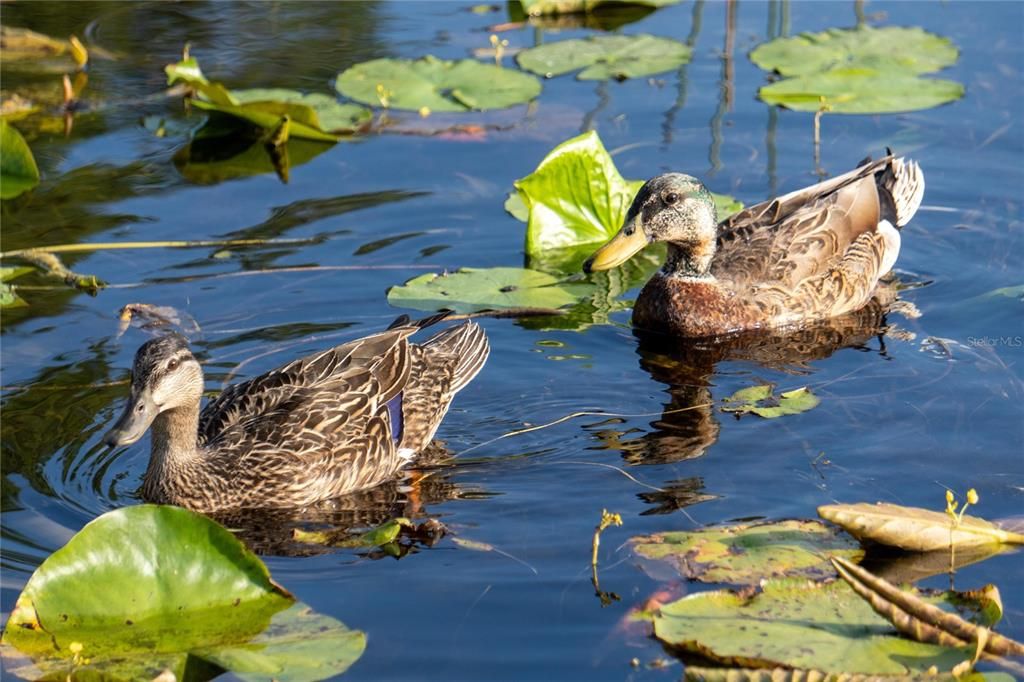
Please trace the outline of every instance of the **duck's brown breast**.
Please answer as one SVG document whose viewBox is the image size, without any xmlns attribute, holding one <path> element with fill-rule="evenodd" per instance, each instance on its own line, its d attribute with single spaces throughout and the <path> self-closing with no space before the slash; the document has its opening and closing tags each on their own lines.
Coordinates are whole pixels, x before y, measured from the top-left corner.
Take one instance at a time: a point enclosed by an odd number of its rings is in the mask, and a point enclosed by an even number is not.
<svg viewBox="0 0 1024 682">
<path fill-rule="evenodd" d="M 653 276 L 640 293 L 633 310 L 633 325 L 641 329 L 688 337 L 710 337 L 763 326 L 765 321 L 758 318 L 736 293 L 725 288 L 715 278 L 689 278 L 666 275 L 660 272 Z"/>
</svg>

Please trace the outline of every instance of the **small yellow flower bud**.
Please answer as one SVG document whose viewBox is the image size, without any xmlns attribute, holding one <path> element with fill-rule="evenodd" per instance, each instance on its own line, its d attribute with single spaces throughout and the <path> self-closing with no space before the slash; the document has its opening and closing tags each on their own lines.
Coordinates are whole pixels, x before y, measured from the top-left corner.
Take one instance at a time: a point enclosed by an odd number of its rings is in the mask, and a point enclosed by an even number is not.
<svg viewBox="0 0 1024 682">
<path fill-rule="evenodd" d="M 968 503 L 972 504 L 977 504 L 979 500 L 979 496 L 974 488 L 968 490 L 967 495 L 967 499 Z"/>
<path fill-rule="evenodd" d="M 947 505 L 952 505 L 955 501 L 955 497 L 952 491 L 947 489 L 946 494 L 946 499 Z"/>
</svg>

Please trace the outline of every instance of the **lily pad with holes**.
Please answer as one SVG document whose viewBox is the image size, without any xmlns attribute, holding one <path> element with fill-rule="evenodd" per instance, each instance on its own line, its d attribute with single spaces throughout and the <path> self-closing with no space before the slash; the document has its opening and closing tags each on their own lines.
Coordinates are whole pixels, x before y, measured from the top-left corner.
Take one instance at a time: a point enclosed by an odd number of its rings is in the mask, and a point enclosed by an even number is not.
<svg viewBox="0 0 1024 682">
<path fill-rule="evenodd" d="M 206 517 L 174 506 L 141 505 L 108 512 L 87 525 L 35 571 L 19 597 L 4 631 L 3 645 L 14 648 L 31 659 L 35 677 L 57 675 L 63 679 L 77 650 L 76 676 L 91 674 L 104 679 L 151 679 L 167 668 L 182 680 L 186 666 L 194 666 L 196 659 L 213 663 L 248 679 L 310 680 L 336 676 L 362 655 L 366 637 L 332 618 L 316 614 L 271 580 L 266 566 L 227 530 Z"/>
<path fill-rule="evenodd" d="M 524 69 L 546 77 L 556 76 L 582 69 L 577 75 L 577 80 L 601 80 L 614 79 L 621 80 L 652 75 L 672 70 L 689 61 L 693 49 L 682 43 L 671 39 L 641 34 L 630 36 L 594 36 L 584 39 L 565 40 L 538 46 L 519 53 L 516 58 L 518 64 Z"/>
<path fill-rule="evenodd" d="M 734 413 L 738 416 L 748 413 L 752 413 L 764 418 L 777 418 L 783 416 L 798 414 L 812 409 L 820 403 L 820 399 L 805 387 L 782 393 L 777 397 L 773 395 L 773 388 L 769 385 L 760 385 L 742 389 L 724 399 L 725 405 L 721 407 L 721 411 Z"/>
<path fill-rule="evenodd" d="M 538 308 L 557 309 L 575 303 L 594 287 L 587 283 L 564 283 L 555 276 L 534 270 L 509 267 L 497 267 L 484 269 L 464 268 L 449 274 L 428 273 L 412 279 L 403 285 L 392 287 L 388 292 L 388 300 L 392 305 L 427 311 L 447 309 L 460 313 L 513 308 Z"/>
<path fill-rule="evenodd" d="M 863 553 L 856 541 L 841 531 L 814 520 L 785 520 L 781 521 L 737 525 L 693 531 L 667 532 L 635 537 L 630 540 L 634 552 L 641 557 L 671 564 L 684 578 L 712 583 L 757 584 L 764 578 L 799 577 L 817 580 L 834 576 L 835 572 L 828 560 L 830 554 L 858 561 Z"/>
<path fill-rule="evenodd" d="M 855 29 L 831 29 L 818 33 L 804 33 L 792 37 L 776 39 L 758 46 L 750 54 L 750 58 L 758 67 L 787 76 L 798 76 L 825 72 L 839 68 L 863 68 L 890 74 L 898 72 L 909 74 L 931 73 L 952 65 L 957 61 L 959 52 L 950 39 L 927 32 L 919 27 L 863 27 Z"/>
<path fill-rule="evenodd" d="M 515 182 L 515 190 L 506 200 L 505 207 L 514 217 L 527 222 L 525 250 L 532 266 L 534 262 L 543 263 L 542 269 L 566 272 L 578 271 L 579 265 L 593 249 L 609 240 L 621 227 L 633 198 L 643 184 L 644 180 L 627 180 L 622 177 L 596 132 L 592 131 L 566 141 L 554 148 L 540 163 L 533 173 Z M 719 208 L 719 218 L 723 219 L 743 206 L 726 195 L 715 195 L 716 204 Z"/>
<path fill-rule="evenodd" d="M 655 637 L 674 650 L 694 654 L 723 665 L 812 669 L 823 672 L 874 675 L 904 675 L 924 672 L 934 665 L 940 670 L 949 670 L 974 652 L 917 642 L 904 638 L 843 581 L 823 583 L 797 579 L 767 580 L 760 592 L 753 594 L 723 590 L 697 593 L 668 604 L 649 616 L 653 622 Z M 944 594 L 925 598 L 932 603 L 953 611 L 953 600 L 959 608 L 963 597 Z M 983 612 L 981 604 L 967 611 Z"/>
<path fill-rule="evenodd" d="M 336 89 L 345 96 L 363 103 L 388 108 L 419 110 L 425 107 L 437 112 L 461 112 L 473 110 L 498 109 L 528 102 L 540 94 L 541 84 L 535 77 L 521 72 L 471 60 L 447 61 L 428 56 L 417 60 L 395 59 L 377 59 L 355 65 L 341 73 L 336 80 Z"/>
<path fill-rule="evenodd" d="M 16 197 L 39 184 L 40 174 L 30 148 L 18 130 L 0 118 L 0 199 L 10 199 Z"/>
</svg>

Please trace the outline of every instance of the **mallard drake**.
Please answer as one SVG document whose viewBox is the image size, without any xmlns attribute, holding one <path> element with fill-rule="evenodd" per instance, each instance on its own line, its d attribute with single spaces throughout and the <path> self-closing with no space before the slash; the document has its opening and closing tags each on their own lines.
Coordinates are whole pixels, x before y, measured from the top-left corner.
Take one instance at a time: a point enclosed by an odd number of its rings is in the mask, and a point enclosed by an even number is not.
<svg viewBox="0 0 1024 682">
<path fill-rule="evenodd" d="M 586 272 L 609 269 L 622 263 L 651 242 L 667 242 L 667 261 L 642 290 L 633 309 L 634 327 L 686 337 L 717 337 L 743 330 L 797 326 L 850 312 L 870 302 L 880 278 L 894 267 L 900 247 L 900 229 L 913 217 L 924 195 L 924 177 L 916 163 L 888 156 L 875 162 L 868 160 L 846 174 L 747 208 L 719 224 L 713 199 L 704 184 L 687 174 L 669 173 L 652 178 L 639 190 L 618 233 L 583 265 Z"/>
<path fill-rule="evenodd" d="M 103 442 L 112 447 L 137 442 L 152 424 L 151 453 L 140 494 L 149 502 L 180 505 L 201 512 L 273 507 L 300 507 L 377 485 L 391 478 L 429 444 L 456 393 L 466 386 L 482 368 L 490 351 L 486 335 L 476 323 L 468 322 L 443 330 L 421 344 L 412 344 L 408 338 L 435 319 L 413 324 L 402 317 L 387 330 L 294 361 L 268 373 L 229 387 L 199 412 L 204 383 L 202 368 L 183 337 L 174 334 L 153 339 L 140 346 L 133 363 L 129 403 Z"/>
</svg>

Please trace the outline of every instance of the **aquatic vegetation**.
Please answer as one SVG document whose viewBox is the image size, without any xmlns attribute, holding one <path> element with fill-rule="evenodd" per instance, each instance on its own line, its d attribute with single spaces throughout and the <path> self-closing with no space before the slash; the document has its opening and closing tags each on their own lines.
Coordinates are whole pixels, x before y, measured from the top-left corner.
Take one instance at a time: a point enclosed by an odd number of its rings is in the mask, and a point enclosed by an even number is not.
<svg viewBox="0 0 1024 682">
<path fill-rule="evenodd" d="M 963 650 L 935 644 L 916 642 L 903 637 L 845 582 L 820 583 L 799 579 L 767 579 L 757 591 L 718 590 L 694 594 L 665 605 L 649 616 L 658 639 L 675 650 L 700 655 L 703 659 L 727 666 L 781 667 L 835 674 L 903 675 L 924 673 L 934 666 L 949 671 L 970 655 Z M 921 597 L 932 603 L 960 609 L 972 599 L 967 593 L 945 592 L 938 596 Z M 965 613 L 981 613 L 982 602 L 975 600 L 972 609 L 964 609 Z M 983 620 L 982 624 L 990 626 L 995 623 Z"/>
<path fill-rule="evenodd" d="M 675 4 L 681 0 L 512 0 L 521 7 L 522 11 L 531 16 L 537 16 L 583 12 L 589 12 L 604 6 L 613 4 L 642 6 L 655 8 Z"/>
<path fill-rule="evenodd" d="M 549 78 L 578 70 L 577 80 L 622 80 L 652 75 L 672 70 L 689 61 L 692 51 L 690 47 L 675 40 L 643 34 L 627 36 L 594 36 L 584 39 L 574 39 L 545 44 L 520 52 L 516 58 L 518 64 L 524 69 Z"/>
<path fill-rule="evenodd" d="M 819 516 L 846 529 L 850 534 L 862 540 L 868 540 L 910 551 L 925 552 L 948 549 L 951 545 L 960 548 L 1005 544 L 1024 544 L 1024 535 L 1004 529 L 993 523 L 977 517 L 957 515 L 956 523 L 952 525 L 949 513 L 885 503 L 869 504 L 868 503 L 823 505 L 817 508 Z"/>
<path fill-rule="evenodd" d="M 94 520 L 40 565 L 19 597 L 4 631 L 3 641 L 32 659 L 26 670 L 9 669 L 18 675 L 92 674 L 111 679 L 151 679 L 166 669 L 183 680 L 185 668 L 199 659 L 249 679 L 316 680 L 341 673 L 360 657 L 365 647 L 365 635 L 332 618 L 315 613 L 272 580 L 265 564 L 228 531 L 204 516 L 176 507 L 141 505 L 109 512 Z"/>
<path fill-rule="evenodd" d="M 40 174 L 34 158 L 28 145 L 20 133 L 4 119 L 0 119 L 0 198 L 5 200 L 16 197 L 39 184 Z"/>
<path fill-rule="evenodd" d="M 782 416 L 800 414 L 818 406 L 821 400 L 806 387 L 783 392 L 777 398 L 773 394 L 773 388 L 769 385 L 758 385 L 742 389 L 723 399 L 724 404 L 720 409 L 724 412 L 734 413 L 737 418 L 744 414 L 751 413 L 767 419 L 777 418 Z"/>
<path fill-rule="evenodd" d="M 230 91 L 222 83 L 209 81 L 202 72 L 195 57 L 187 56 L 179 62 L 165 66 L 169 86 L 182 81 L 200 96 L 191 100 L 197 108 L 225 116 L 234 121 L 261 129 L 271 136 L 286 116 L 289 122 L 289 136 L 320 142 L 336 142 L 341 134 L 350 134 L 366 126 L 371 118 L 370 112 L 363 107 L 340 103 L 324 94 L 304 94 L 297 91 L 284 89 L 257 89 Z M 196 133 L 200 137 L 215 137 L 216 124 L 224 122 L 214 120 L 213 129 Z"/>
<path fill-rule="evenodd" d="M 858 543 L 840 530 L 817 521 L 793 519 L 773 522 L 746 523 L 688 531 L 669 531 L 631 538 L 630 543 L 634 553 L 647 559 L 670 563 L 686 579 L 712 583 L 757 584 L 764 578 L 799 577 L 818 580 L 836 575 L 828 562 L 828 555 L 859 559 L 864 555 Z"/>
<path fill-rule="evenodd" d="M 750 55 L 751 60 L 763 69 L 779 73 L 786 78 L 760 88 L 759 97 L 766 102 L 801 111 L 817 112 L 823 110 L 834 113 L 888 113 L 927 109 L 959 99 L 964 93 L 964 85 L 950 80 L 920 78 L 920 75 L 937 71 L 955 63 L 959 53 L 951 41 L 918 28 L 891 27 L 875 28 L 864 26 L 854 29 L 832 29 L 819 33 L 804 33 L 790 38 L 778 38 L 755 48 Z"/>
<path fill-rule="evenodd" d="M 391 287 L 388 292 L 388 301 L 393 305 L 428 311 L 447 309 L 460 313 L 468 313 L 484 310 L 519 309 L 547 309 L 553 312 L 560 308 L 576 303 L 580 296 L 592 289 L 591 285 L 581 282 L 565 283 L 550 274 L 523 268 L 498 267 L 486 269 L 463 268 L 455 272 L 444 274 L 428 273 L 409 280 L 404 285 Z"/>
<path fill-rule="evenodd" d="M 448 61 L 428 56 L 415 60 L 385 58 L 357 64 L 345 70 L 336 79 L 336 88 L 342 95 L 366 104 L 388 108 L 445 112 L 462 112 L 474 110 L 499 109 L 525 103 L 538 96 L 542 88 L 539 80 L 528 74 L 471 60 Z"/>
</svg>

